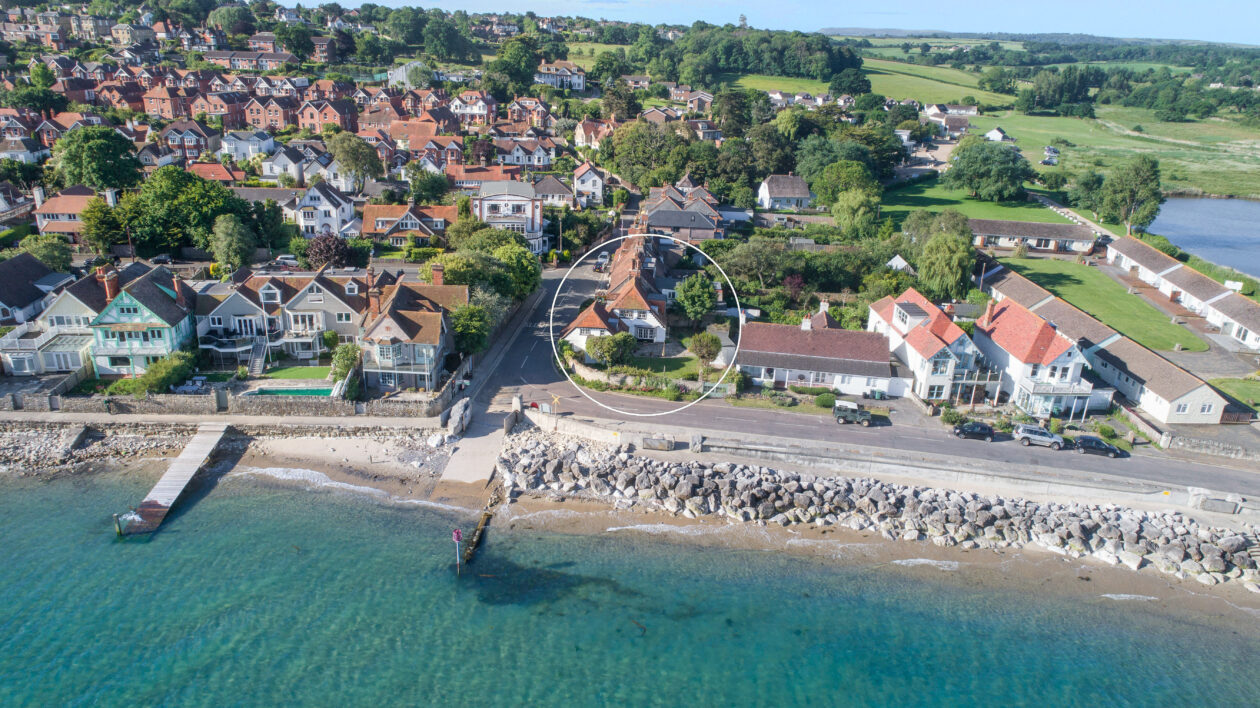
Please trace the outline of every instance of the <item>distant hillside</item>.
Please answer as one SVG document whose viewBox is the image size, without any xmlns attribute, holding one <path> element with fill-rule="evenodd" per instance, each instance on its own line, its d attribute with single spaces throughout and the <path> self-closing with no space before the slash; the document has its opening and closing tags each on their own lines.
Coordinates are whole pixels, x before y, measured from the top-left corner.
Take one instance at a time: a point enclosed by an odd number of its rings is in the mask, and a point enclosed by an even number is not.
<svg viewBox="0 0 1260 708">
<path fill-rule="evenodd" d="M 1142 38 L 1119 38 L 1071 33 L 1018 33 L 996 32 L 985 33 L 951 32 L 939 30 L 916 30 L 885 28 L 823 28 L 818 32 L 831 36 L 910 38 L 939 39 L 950 38 L 1001 41 L 1038 42 L 1052 42 L 1065 45 L 1076 44 L 1124 45 L 1129 44 L 1189 45 L 1220 44 L 1227 46 L 1250 46 L 1224 43 L 1216 43 L 1197 40 Z"/>
</svg>

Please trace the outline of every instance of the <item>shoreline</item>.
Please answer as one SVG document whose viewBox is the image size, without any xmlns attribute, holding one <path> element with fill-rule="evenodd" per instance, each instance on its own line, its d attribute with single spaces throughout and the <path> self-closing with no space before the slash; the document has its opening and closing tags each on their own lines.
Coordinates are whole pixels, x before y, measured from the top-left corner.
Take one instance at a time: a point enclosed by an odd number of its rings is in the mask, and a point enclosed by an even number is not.
<svg viewBox="0 0 1260 708">
<path fill-rule="evenodd" d="M 1206 622 L 1226 616 L 1260 620 L 1260 595 L 1249 592 L 1237 581 L 1207 586 L 1172 578 L 1162 573 L 1108 565 L 1090 556 L 1076 558 L 1029 544 L 998 549 L 906 541 L 875 528 L 848 528 L 842 525 L 778 524 L 766 520 L 736 521 L 717 516 L 688 517 L 649 507 L 645 502 L 583 497 L 571 492 L 517 489 L 509 500 L 496 508 L 486 541 L 493 544 L 495 533 L 540 532 L 579 536 L 628 538 L 717 550 L 787 554 L 812 563 L 895 571 L 907 578 L 947 582 L 964 589 L 1045 592 L 1080 601 L 1138 603 L 1158 612 Z M 431 449 L 421 441 L 384 437 L 373 439 L 303 437 L 244 440 L 205 470 L 214 486 L 236 477 L 252 477 L 268 486 L 343 493 L 400 508 L 414 508 L 454 515 L 457 523 L 472 522 L 488 502 L 494 487 L 440 481 L 439 461 L 444 466 L 447 444 Z M 99 470 L 157 480 L 170 456 L 96 457 L 14 476 L 53 480 Z M 417 452 L 426 455 L 416 468 Z M 581 443 L 565 439 L 575 449 Z"/>
</svg>

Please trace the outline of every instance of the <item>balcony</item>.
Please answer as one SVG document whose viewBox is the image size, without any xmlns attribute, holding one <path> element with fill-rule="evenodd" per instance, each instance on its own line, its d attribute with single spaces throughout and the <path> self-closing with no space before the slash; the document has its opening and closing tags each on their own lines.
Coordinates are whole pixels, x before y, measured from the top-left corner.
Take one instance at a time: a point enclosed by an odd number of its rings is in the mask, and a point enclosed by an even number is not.
<svg viewBox="0 0 1260 708">
<path fill-rule="evenodd" d="M 362 364 L 364 371 L 403 373 L 426 374 L 432 374 L 435 368 L 433 362 L 408 362 L 380 361 L 373 359 L 365 358 Z"/>
<path fill-rule="evenodd" d="M 60 335 L 66 334 L 81 335 L 91 335 L 91 329 L 86 326 L 71 325 L 55 326 L 44 330 L 36 329 L 36 323 L 28 322 L 20 325 L 15 329 L 0 339 L 0 349 L 38 350 L 45 344 Z"/>
<path fill-rule="evenodd" d="M 1033 395 L 1046 396 L 1074 396 L 1091 395 L 1093 387 L 1089 382 L 1066 383 L 1027 381 L 1022 381 L 1019 386 Z"/>
<path fill-rule="evenodd" d="M 137 341 L 133 342 L 111 342 L 103 344 L 93 344 L 92 353 L 99 356 L 165 356 L 173 350 L 163 342 L 150 342 Z"/>
<path fill-rule="evenodd" d="M 232 337 L 209 334 L 199 337 L 198 344 L 201 349 L 210 349 L 225 353 L 236 352 L 252 348 L 256 338 L 239 336 Z"/>
</svg>

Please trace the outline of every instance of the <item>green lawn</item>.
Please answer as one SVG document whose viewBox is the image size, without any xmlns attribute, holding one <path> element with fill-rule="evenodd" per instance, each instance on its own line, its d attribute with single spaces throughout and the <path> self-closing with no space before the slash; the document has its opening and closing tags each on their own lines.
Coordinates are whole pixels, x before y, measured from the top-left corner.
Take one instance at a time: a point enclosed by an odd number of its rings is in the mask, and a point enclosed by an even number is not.
<svg viewBox="0 0 1260 708">
<path fill-rule="evenodd" d="M 632 358 L 628 365 L 659 373 L 671 378 L 679 378 L 688 374 L 696 374 L 698 370 L 698 360 L 691 356 L 669 357 L 643 357 L 637 356 Z"/>
<path fill-rule="evenodd" d="M 772 401 L 764 398 L 750 397 L 730 397 L 722 399 L 733 406 L 740 407 L 772 409 L 788 413 L 794 413 L 820 416 L 833 414 L 831 409 L 819 407 L 808 401 L 800 401 L 796 406 L 785 407 L 777 405 Z"/>
<path fill-rule="evenodd" d="M 950 190 L 940 185 L 936 179 L 888 190 L 882 198 L 881 217 L 891 216 L 898 225 L 912 211 L 922 209 L 937 211 L 954 209 L 971 218 L 992 219 L 1027 222 L 1070 223 L 1067 219 L 1038 203 L 1026 200 L 1009 202 L 988 202 L 971 199 L 965 190 Z"/>
<path fill-rule="evenodd" d="M 1224 378 L 1210 380 L 1209 383 L 1255 411 L 1260 413 L 1260 379 L 1233 379 Z"/>
<path fill-rule="evenodd" d="M 263 378 L 278 379 L 308 379 L 312 380 L 321 379 L 326 379 L 332 368 L 328 366 L 307 366 L 297 365 L 295 366 L 282 366 L 267 370 L 262 376 Z"/>
<path fill-rule="evenodd" d="M 1095 268 L 1068 261 L 1049 259 L 1023 259 L 1007 258 L 1000 261 L 1085 312 L 1142 345 L 1154 350 L 1173 350 L 1179 342 L 1185 351 L 1205 351 L 1208 345 L 1184 327 L 1171 323 L 1167 316 L 1135 295 L 1130 295 L 1125 287 Z"/>
<path fill-rule="evenodd" d="M 1230 118 L 1215 118 L 1177 123 L 1161 123 L 1149 109 L 1098 105 L 1096 120 L 1053 116 L 1028 116 L 1011 111 L 971 118 L 972 132 L 985 132 L 998 125 L 1015 139 L 1023 154 L 1035 164 L 1043 158 L 1043 148 L 1058 137 L 1071 144 L 1061 147 L 1060 166 L 1070 172 L 1091 169 L 1105 171 L 1139 153 L 1149 153 L 1161 161 L 1163 187 L 1172 190 L 1199 190 L 1212 194 L 1260 197 L 1260 129 L 1250 128 Z"/>
</svg>

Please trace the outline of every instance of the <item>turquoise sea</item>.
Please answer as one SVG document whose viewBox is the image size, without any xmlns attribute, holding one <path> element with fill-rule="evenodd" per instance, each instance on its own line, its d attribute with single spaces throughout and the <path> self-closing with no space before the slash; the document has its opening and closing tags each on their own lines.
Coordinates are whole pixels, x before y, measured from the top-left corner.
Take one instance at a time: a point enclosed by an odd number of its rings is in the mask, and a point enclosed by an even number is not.
<svg viewBox="0 0 1260 708">
<path fill-rule="evenodd" d="M 455 577 L 450 528 L 469 521 L 442 510 L 384 505 L 365 497 L 274 486 L 253 478 L 230 477 L 200 488 L 149 542 L 118 541 L 109 514 L 135 504 L 148 488 L 144 480 L 109 474 L 44 480 L 0 480 L 0 541 L 5 549 L 0 581 L 0 706 L 170 705 L 681 706 L 974 705 L 1103 706 L 1257 705 L 1251 669 L 1260 650 L 1254 626 L 1237 633 L 1160 615 L 1138 602 L 1085 602 L 927 580 L 932 575 L 761 552 L 721 550 L 606 534 L 589 538 L 528 531 L 494 531 L 474 566 Z"/>
</svg>

